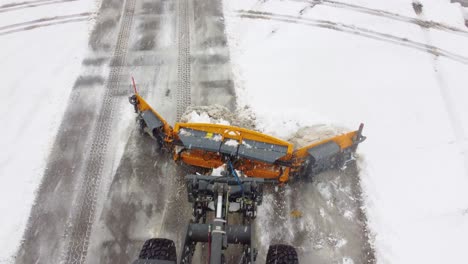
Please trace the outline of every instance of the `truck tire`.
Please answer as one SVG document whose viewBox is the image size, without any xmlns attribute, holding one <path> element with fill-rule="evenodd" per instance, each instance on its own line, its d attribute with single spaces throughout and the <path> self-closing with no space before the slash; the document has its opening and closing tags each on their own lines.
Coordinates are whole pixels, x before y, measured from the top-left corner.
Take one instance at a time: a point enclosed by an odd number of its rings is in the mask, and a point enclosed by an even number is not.
<svg viewBox="0 0 468 264">
<path fill-rule="evenodd" d="M 138 118 L 137 116 L 138 129 L 139 133 L 141 136 L 146 135 L 146 130 L 145 132 L 146 125 L 145 121 L 139 116 Z"/>
<path fill-rule="evenodd" d="M 170 261 L 176 261 L 177 256 L 176 255 L 176 249 L 175 245 L 173 241 L 169 239 L 157 238 L 146 240 L 141 250 L 139 255 L 139 259 L 165 260 Z"/>
<path fill-rule="evenodd" d="M 299 262 L 297 253 L 294 247 L 288 245 L 278 244 L 276 245 L 270 245 L 267 255 L 266 264 L 298 264 Z"/>
</svg>

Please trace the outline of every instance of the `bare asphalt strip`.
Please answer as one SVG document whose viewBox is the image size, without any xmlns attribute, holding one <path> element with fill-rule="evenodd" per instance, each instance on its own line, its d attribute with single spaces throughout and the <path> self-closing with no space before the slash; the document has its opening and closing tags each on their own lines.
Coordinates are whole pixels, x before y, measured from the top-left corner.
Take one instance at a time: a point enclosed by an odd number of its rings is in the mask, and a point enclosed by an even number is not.
<svg viewBox="0 0 468 264">
<path fill-rule="evenodd" d="M 183 179 L 185 172 L 176 166 L 170 157 L 162 157 L 156 150 L 152 140 L 133 131 L 125 149 L 123 157 L 113 179 L 102 211 L 98 213 L 98 219 L 90 241 L 89 263 L 126 263 L 137 258 L 144 241 L 153 237 L 164 237 L 174 240 L 178 248 L 181 246 L 184 232 L 191 217 L 191 206 L 188 202 Z M 224 30 L 219 30 L 222 15 L 220 2 L 214 0 L 207 3 L 188 1 L 186 13 L 188 21 L 178 18 L 180 5 L 182 1 L 178 2 L 178 8 L 161 1 L 152 2 L 153 7 L 158 5 L 159 9 L 148 9 L 148 4 L 137 7 L 136 13 L 143 14 L 136 19 L 140 19 L 142 24 L 148 25 L 148 19 L 158 10 L 159 16 L 165 17 L 167 22 L 177 18 L 178 23 L 186 23 L 185 28 L 176 23 L 159 23 L 150 29 L 157 35 L 168 29 L 163 27 L 174 27 L 173 31 L 179 30 L 179 34 L 173 34 L 174 38 L 171 42 L 175 45 L 171 48 L 165 47 L 166 52 L 174 53 L 184 57 L 188 55 L 192 64 L 189 69 L 191 73 L 182 72 L 166 74 L 172 70 L 184 71 L 187 60 L 179 58 L 177 60 L 167 59 L 161 64 L 153 66 L 156 72 L 164 72 L 168 80 L 161 79 L 157 73 L 153 78 L 151 72 L 143 82 L 155 79 L 153 86 L 144 87 L 149 98 L 151 94 L 163 94 L 167 90 L 172 91 L 183 88 L 178 93 L 174 93 L 176 98 L 167 97 L 166 99 L 177 103 L 165 106 L 149 101 L 157 111 L 177 113 L 177 106 L 186 107 L 186 97 L 179 100 L 187 92 L 184 87 L 191 87 L 192 91 L 188 98 L 195 104 L 200 104 L 208 99 L 210 103 L 228 104 L 233 109 L 235 100 L 232 84 L 226 87 L 225 83 L 231 83 L 229 60 L 206 59 L 206 50 L 214 47 L 219 48 L 222 56 L 227 56 L 227 41 L 213 42 L 213 39 L 225 39 Z M 157 44 L 145 52 L 158 54 L 159 48 Z M 187 78 L 191 76 L 190 85 L 180 81 L 179 78 Z M 194 6 L 199 10 L 205 8 L 203 13 L 194 14 Z M 190 36 L 190 43 L 179 43 L 186 40 L 188 31 Z M 213 80 L 219 80 L 220 86 L 213 87 Z M 222 69 L 217 71 L 208 71 L 208 67 Z M 177 58 L 177 56 L 165 55 L 169 58 Z M 172 80 L 168 76 L 174 76 L 178 79 Z M 181 26 L 185 33 L 180 35 Z M 138 74 L 139 69 L 132 70 Z M 165 83 L 171 83 L 168 88 Z M 137 26 L 137 31 L 142 29 Z M 135 35 L 145 34 L 140 32 Z"/>
</svg>

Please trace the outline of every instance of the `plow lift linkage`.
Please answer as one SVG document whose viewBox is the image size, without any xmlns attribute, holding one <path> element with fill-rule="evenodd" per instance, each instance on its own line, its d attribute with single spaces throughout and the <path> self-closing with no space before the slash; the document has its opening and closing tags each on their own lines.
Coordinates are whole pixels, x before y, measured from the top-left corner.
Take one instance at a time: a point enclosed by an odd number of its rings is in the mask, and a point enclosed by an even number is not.
<svg viewBox="0 0 468 264">
<path fill-rule="evenodd" d="M 311 180 L 312 176 L 324 170 L 343 166 L 350 160 L 357 147 L 365 138 L 362 134 L 363 124 L 357 130 L 326 139 L 295 150 L 293 144 L 271 136 L 243 128 L 225 125 L 197 123 L 177 123 L 173 129 L 138 93 L 134 84 L 135 94 L 128 99 L 134 107 L 141 132 L 151 135 L 163 151 L 173 155 L 174 160 L 180 164 L 188 165 L 202 172 L 223 166 L 224 170 L 221 176 L 212 176 L 197 174 L 185 176 L 189 201 L 193 206 L 193 218 L 188 225 L 179 263 L 191 264 L 196 243 L 208 243 L 208 252 L 207 256 L 210 264 L 226 263 L 225 251 L 229 244 L 240 244 L 243 248 L 240 264 L 255 263 L 257 252 L 252 244 L 253 238 L 252 222 L 255 218 L 257 206 L 262 203 L 264 183 L 282 183 L 292 180 Z M 146 241 L 135 264 L 152 263 L 177 263 L 176 248 L 173 240 L 154 238 Z M 281 244 L 270 246 L 267 255 L 267 263 L 298 263 L 297 253 L 293 247 Z M 242 225 L 229 225 L 228 215 L 236 213 L 241 215 Z M 212 221 L 206 223 L 211 211 L 215 212 Z"/>
</svg>

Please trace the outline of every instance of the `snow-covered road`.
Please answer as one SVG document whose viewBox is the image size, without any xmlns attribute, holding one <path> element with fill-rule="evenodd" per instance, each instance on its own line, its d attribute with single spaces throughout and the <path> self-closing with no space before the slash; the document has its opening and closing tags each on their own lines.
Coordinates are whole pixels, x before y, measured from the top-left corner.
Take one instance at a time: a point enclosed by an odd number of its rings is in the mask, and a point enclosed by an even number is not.
<svg viewBox="0 0 468 264">
<path fill-rule="evenodd" d="M 11 263 L 20 243 L 34 201 L 37 188 L 41 181 L 48 155 L 66 106 L 70 92 L 79 73 L 82 61 L 86 53 L 86 47 L 89 31 L 92 28 L 96 9 L 94 1 L 36 1 L 30 2 L 1 0 L 0 5 L 0 65 L 2 80 L 0 102 L 0 122 L 4 128 L 1 133 L 0 142 L 0 182 L 0 211 L 5 212 L 0 219 L 0 263 Z M 84 127 L 87 122 L 81 122 Z"/>
<path fill-rule="evenodd" d="M 101 262 L 127 263 L 136 258 L 139 250 L 145 240 L 159 234 L 171 237 L 178 241 L 191 214 L 185 195 L 180 191 L 182 173 L 175 171 L 173 163 L 158 157 L 151 144 L 142 144 L 147 140 L 133 133 L 134 126 L 132 108 L 128 103 L 127 97 L 130 93 L 130 76 L 135 77 L 139 91 L 172 123 L 191 101 L 195 103 L 218 103 L 234 108 L 235 102 L 224 30 L 218 25 L 223 22 L 220 2 L 206 3 L 187 1 L 129 1 L 103 0 L 96 14 L 95 26 L 89 37 L 88 50 L 82 61 L 81 73 L 75 73 L 76 82 L 71 86 L 71 95 L 50 155 L 22 243 L 16 258 L 17 263 L 56 263 L 62 261 L 69 263 Z M 76 17 L 55 17 L 51 19 L 39 19 L 46 22 Z M 34 2 L 34 5 L 44 6 L 46 2 Z M 149 207 L 154 207 L 154 215 L 148 212 Z M 146 192 L 140 192 L 140 185 L 145 187 Z M 132 162 L 127 161 L 132 157 L 139 157 Z M 67 95 L 60 99 L 67 102 Z M 11 251 L 4 255 L 13 255 Z M 14 27 L 4 27 L 9 30 Z"/>
<path fill-rule="evenodd" d="M 129 77 L 134 76 L 140 92 L 172 125 L 188 105 L 218 104 L 247 113 L 259 130 L 288 140 L 301 127 L 355 129 L 360 122 L 366 123 L 365 134 L 369 138 L 359 149 L 359 159 L 345 169 L 319 174 L 312 183 L 294 183 L 279 189 L 268 188 L 256 222 L 256 231 L 260 264 L 270 243 L 288 243 L 297 247 L 302 263 L 424 263 L 464 263 L 464 245 L 468 244 L 468 115 L 467 92 L 468 48 L 467 10 L 447 0 L 410 1 L 330 0 L 315 1 L 243 0 L 230 1 L 156 0 L 41 0 L 23 1 L 1 0 L 0 5 L 0 64 L 3 83 L 0 102 L 0 123 L 5 127 L 0 138 L 0 211 L 5 213 L 0 220 L 0 263 L 127 263 L 135 259 L 144 240 L 158 236 L 172 238 L 178 246 L 191 212 L 182 181 L 183 171 L 157 152 L 149 139 L 138 134 L 127 97 L 131 91 Z"/>
<path fill-rule="evenodd" d="M 124 152 L 105 197 L 102 212 L 100 212 L 92 234 L 87 263 L 128 263 L 136 259 L 144 241 L 153 237 L 163 237 L 172 239 L 177 245 L 181 245 L 187 223 L 192 215 L 192 208 L 188 202 L 183 179 L 185 172 L 176 166 L 170 157 L 160 154 L 155 148 L 154 141 L 147 137 L 139 135 L 138 130 L 133 130 L 125 147 Z M 176 2 L 161 1 L 159 6 L 152 2 L 158 12 L 158 27 L 154 28 L 163 39 L 156 39 L 156 44 L 141 55 L 150 56 L 164 52 L 166 58 L 152 68 L 154 73 L 141 74 L 142 67 L 138 66 L 131 69 L 138 81 L 142 78 L 155 81 L 145 87 L 139 86 L 140 92 L 145 93 L 148 100 L 173 124 L 180 107 L 185 110 L 186 105 L 179 104 L 190 97 L 192 104 L 221 104 L 234 109 L 235 103 L 225 36 L 222 27 L 222 10 L 219 1 L 187 2 L 187 7 L 182 7 L 184 1 Z M 183 8 L 187 8 L 188 15 L 185 28 L 180 28 L 184 20 L 181 16 L 184 12 Z M 179 35 L 182 29 L 186 35 L 189 31 L 190 42 L 179 44 L 187 38 Z M 144 16 L 138 16 L 136 24 L 149 24 L 144 22 Z M 129 104 L 123 107 L 127 111 L 132 111 Z M 188 58 L 192 63 L 185 68 Z M 189 83 L 182 82 L 187 78 L 191 79 Z M 134 32 L 138 32 L 140 27 L 136 26 Z M 188 90 L 190 94 L 183 94 Z"/>
</svg>

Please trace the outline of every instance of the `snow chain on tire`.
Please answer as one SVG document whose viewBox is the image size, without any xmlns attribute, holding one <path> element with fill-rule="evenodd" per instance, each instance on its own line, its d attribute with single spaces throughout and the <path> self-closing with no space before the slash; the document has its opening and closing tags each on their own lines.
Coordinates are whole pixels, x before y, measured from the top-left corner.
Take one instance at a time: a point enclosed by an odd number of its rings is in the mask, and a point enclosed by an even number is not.
<svg viewBox="0 0 468 264">
<path fill-rule="evenodd" d="M 176 261 L 176 250 L 175 243 L 169 239 L 157 238 L 146 240 L 141 250 L 139 255 L 139 259 L 163 260 L 170 261 Z"/>
<path fill-rule="evenodd" d="M 270 245 L 267 255 L 266 264 L 298 264 L 299 262 L 297 253 L 294 247 L 288 245 L 278 244 L 276 245 Z"/>
</svg>

